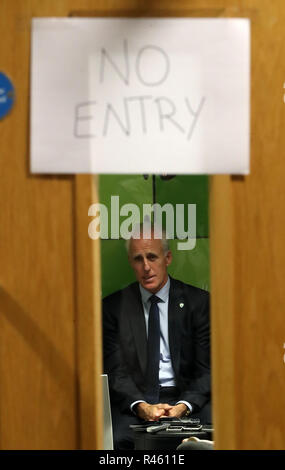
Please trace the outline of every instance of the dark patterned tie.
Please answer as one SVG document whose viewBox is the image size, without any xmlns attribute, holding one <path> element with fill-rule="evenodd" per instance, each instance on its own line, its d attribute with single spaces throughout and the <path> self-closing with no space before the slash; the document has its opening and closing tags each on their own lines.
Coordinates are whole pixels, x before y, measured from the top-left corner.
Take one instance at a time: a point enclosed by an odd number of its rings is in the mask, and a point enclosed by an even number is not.
<svg viewBox="0 0 285 470">
<path fill-rule="evenodd" d="M 153 294 L 150 298 L 151 305 L 149 314 L 148 325 L 147 361 L 146 378 L 146 393 L 145 398 L 148 403 L 158 403 L 159 397 L 159 373 L 160 351 L 160 324 L 159 311 L 157 303 L 162 301 Z"/>
</svg>

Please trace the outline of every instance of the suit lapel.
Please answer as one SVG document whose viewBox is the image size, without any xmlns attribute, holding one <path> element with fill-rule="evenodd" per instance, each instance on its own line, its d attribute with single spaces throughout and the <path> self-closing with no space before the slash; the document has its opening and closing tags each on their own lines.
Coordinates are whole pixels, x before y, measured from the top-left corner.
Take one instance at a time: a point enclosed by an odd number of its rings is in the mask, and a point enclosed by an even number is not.
<svg viewBox="0 0 285 470">
<path fill-rule="evenodd" d="M 134 284 L 127 308 L 128 312 L 127 313 L 129 317 L 133 336 L 136 347 L 140 365 L 144 375 L 146 369 L 147 361 L 147 340 L 145 319 L 143 309 L 140 292 L 138 284 Z"/>
<path fill-rule="evenodd" d="M 170 278 L 169 304 L 168 305 L 168 319 L 169 341 L 170 353 L 172 361 L 172 365 L 176 376 L 178 376 L 179 372 L 180 360 L 180 353 L 181 337 L 183 325 L 182 326 L 184 308 L 186 308 L 185 301 L 180 283 L 176 282 L 174 279 Z"/>
<path fill-rule="evenodd" d="M 184 308 L 186 308 L 185 301 L 181 284 L 174 279 L 170 278 L 170 285 L 168 309 L 168 319 L 169 341 L 170 352 L 173 368 L 176 375 L 179 375 L 180 357 L 180 349 L 182 329 L 183 327 Z M 144 374 L 146 369 L 147 361 L 147 340 L 145 319 L 143 309 L 139 287 L 138 283 L 132 285 L 131 291 L 128 297 L 128 301 L 125 306 L 126 311 L 130 322 L 132 332 L 142 372 Z"/>
</svg>

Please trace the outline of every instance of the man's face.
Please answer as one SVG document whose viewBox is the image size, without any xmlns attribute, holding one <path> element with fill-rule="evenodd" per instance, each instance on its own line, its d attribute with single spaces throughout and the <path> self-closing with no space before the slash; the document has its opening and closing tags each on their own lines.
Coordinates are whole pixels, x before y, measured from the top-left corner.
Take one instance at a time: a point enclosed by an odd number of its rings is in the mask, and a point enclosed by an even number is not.
<svg viewBox="0 0 285 470">
<path fill-rule="evenodd" d="M 167 281 L 168 276 L 167 271 L 167 266 L 172 262 L 172 255 L 170 251 L 164 253 L 161 239 L 141 239 L 130 239 L 129 258 L 129 262 L 135 273 L 137 281 L 147 290 L 154 294 L 160 290 Z"/>
</svg>

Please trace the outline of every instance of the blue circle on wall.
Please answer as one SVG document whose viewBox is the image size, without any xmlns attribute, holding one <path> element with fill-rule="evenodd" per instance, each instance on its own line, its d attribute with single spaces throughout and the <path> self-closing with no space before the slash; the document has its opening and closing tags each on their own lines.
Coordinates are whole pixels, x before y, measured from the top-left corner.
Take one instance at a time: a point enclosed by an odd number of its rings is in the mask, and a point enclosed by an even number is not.
<svg viewBox="0 0 285 470">
<path fill-rule="evenodd" d="M 14 88 L 12 83 L 10 80 L 4 73 L 0 72 L 0 119 L 1 119 L 7 115 L 13 106 L 14 102 L 15 94 Z"/>
</svg>

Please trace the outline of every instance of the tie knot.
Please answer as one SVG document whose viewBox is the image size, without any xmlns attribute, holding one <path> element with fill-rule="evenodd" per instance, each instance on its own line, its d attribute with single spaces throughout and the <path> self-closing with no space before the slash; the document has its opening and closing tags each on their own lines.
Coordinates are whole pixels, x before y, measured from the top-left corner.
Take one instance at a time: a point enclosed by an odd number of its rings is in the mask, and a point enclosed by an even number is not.
<svg viewBox="0 0 285 470">
<path fill-rule="evenodd" d="M 149 299 L 152 305 L 161 302 L 161 299 L 155 295 L 152 295 Z"/>
</svg>

